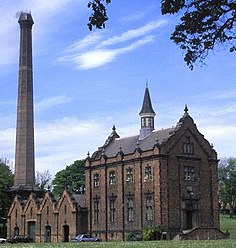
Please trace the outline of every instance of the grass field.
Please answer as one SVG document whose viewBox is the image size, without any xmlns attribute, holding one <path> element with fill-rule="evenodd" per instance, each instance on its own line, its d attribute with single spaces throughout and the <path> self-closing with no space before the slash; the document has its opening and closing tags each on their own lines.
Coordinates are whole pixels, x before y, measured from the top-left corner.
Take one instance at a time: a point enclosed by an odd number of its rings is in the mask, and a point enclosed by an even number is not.
<svg viewBox="0 0 236 248">
<path fill-rule="evenodd" d="M 6 244 L 0 245 L 0 247 L 5 248 L 13 247 L 22 248 L 77 248 L 75 247 L 82 248 L 194 248 L 236 248 L 236 239 L 230 239 L 228 240 L 221 240 L 215 241 L 217 240 L 194 241 L 150 241 L 128 242 L 115 242 L 81 243 L 66 243 L 52 244 L 48 243 L 36 244 Z"/>
<path fill-rule="evenodd" d="M 199 241 L 201 240 L 195 241 L 197 240 L 189 241 L 150 241 L 128 242 L 108 242 L 86 243 L 59 243 L 57 244 L 47 243 L 35 244 L 37 243 L 25 244 L 0 244 L 0 248 L 7 248 L 11 247 L 22 248 L 75 248 L 132 248 L 236 248 L 236 218 L 230 218 L 226 215 L 221 215 L 221 230 L 224 231 L 228 230 L 231 234 L 230 239 L 226 240 L 205 240 Z"/>
<path fill-rule="evenodd" d="M 229 215 L 221 215 L 220 221 L 221 225 L 221 230 L 224 231 L 228 230 L 230 234 L 230 238 L 232 239 L 236 239 L 236 219 L 235 215 L 234 218 L 229 218 Z"/>
</svg>

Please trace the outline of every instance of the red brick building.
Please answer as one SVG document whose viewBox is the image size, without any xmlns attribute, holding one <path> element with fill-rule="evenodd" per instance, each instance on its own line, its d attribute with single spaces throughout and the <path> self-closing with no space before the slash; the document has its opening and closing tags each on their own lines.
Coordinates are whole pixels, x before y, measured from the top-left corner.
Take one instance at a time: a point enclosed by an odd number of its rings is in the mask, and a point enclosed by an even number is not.
<svg viewBox="0 0 236 248">
<path fill-rule="evenodd" d="M 89 215 L 88 223 L 90 232 L 96 236 L 100 236 L 104 240 L 125 240 L 129 231 L 140 233 L 145 227 L 160 225 L 167 231 L 167 238 L 172 238 L 183 230 L 191 230 L 198 228 L 198 230 L 217 230 L 219 223 L 217 167 L 218 165 L 217 154 L 213 147 L 198 130 L 193 119 L 189 114 L 186 106 L 183 115 L 174 127 L 154 131 L 154 119 L 155 113 L 152 107 L 148 87 L 146 87 L 142 109 L 140 112 L 141 124 L 140 134 L 135 136 L 120 138 L 114 126 L 111 134 L 106 140 L 104 145 L 87 158 L 86 165 L 86 198 Z M 219 238 L 218 231 L 213 231 L 215 238 Z"/>
<path fill-rule="evenodd" d="M 33 193 L 31 193 L 27 200 L 23 199 L 19 196 L 16 195 L 8 214 L 8 238 L 11 238 L 15 236 L 25 236 L 29 237 L 36 242 L 68 242 L 79 233 L 88 233 L 87 213 L 87 209 L 85 206 L 85 199 L 84 195 L 73 195 L 65 190 L 60 198 L 57 200 L 51 192 L 46 192 L 43 198 L 39 198 Z"/>
</svg>

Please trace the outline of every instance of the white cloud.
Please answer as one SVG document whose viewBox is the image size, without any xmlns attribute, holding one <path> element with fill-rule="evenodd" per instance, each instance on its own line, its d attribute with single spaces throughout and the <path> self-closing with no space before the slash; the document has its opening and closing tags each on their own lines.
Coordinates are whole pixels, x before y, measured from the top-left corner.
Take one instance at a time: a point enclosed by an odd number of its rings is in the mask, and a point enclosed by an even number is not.
<svg viewBox="0 0 236 248">
<path fill-rule="evenodd" d="M 49 21 L 52 17 L 66 11 L 69 12 L 73 8 L 77 7 L 78 9 L 78 15 L 80 11 L 85 11 L 84 8 L 79 8 L 78 6 L 85 2 L 87 0 L 80 0 L 76 1 L 72 0 L 56 0 L 52 1 L 44 0 L 38 0 L 30 1 L 26 0 L 18 1 L 12 1 L 6 0 L 2 0 L 0 8 L 1 15 L 0 36 L 0 48 L 1 52 L 0 61 L 0 66 L 8 65 L 14 63 L 18 62 L 19 40 L 19 35 L 20 31 L 18 23 L 17 24 L 18 18 L 16 15 L 18 11 L 31 11 L 33 18 L 37 23 L 36 27 L 37 31 L 34 34 L 34 42 L 38 41 L 41 42 L 43 33 L 47 33 L 52 26 L 56 26 L 60 25 L 60 19 L 55 23 Z M 40 35 L 40 41 L 38 38 Z M 49 23 L 50 25 L 45 24 Z"/>
<path fill-rule="evenodd" d="M 1 154 L 0 158 L 1 156 L 12 159 L 14 150 L 13 151 L 14 147 L 15 135 L 16 135 L 15 128 L 8 128 L 4 129 L 1 129 L 0 132 L 0 148 Z M 11 154 L 10 156 L 8 155 Z"/>
<path fill-rule="evenodd" d="M 65 52 L 72 52 L 79 51 L 83 49 L 85 49 L 93 45 L 97 45 L 100 40 L 102 39 L 102 35 L 97 33 L 93 33 L 91 34 L 84 37 L 84 38 L 77 41 L 70 46 L 66 49 L 65 48 Z"/>
<path fill-rule="evenodd" d="M 155 36 L 149 33 L 159 28 L 167 23 L 165 20 L 151 22 L 139 28 L 135 29 L 129 30 L 119 35 L 111 37 L 104 38 L 106 32 L 100 33 L 99 34 L 95 33 L 87 36 L 80 40 L 76 42 L 64 50 L 64 55 L 59 58 L 59 61 L 67 61 L 71 62 L 79 69 L 83 69 L 83 70 L 95 68 L 106 64 L 111 62 L 115 59 L 122 54 L 129 52 L 154 41 Z M 124 42 L 129 43 L 122 47 L 119 45 Z M 114 47 L 115 45 L 120 47 Z"/>
<path fill-rule="evenodd" d="M 96 149 L 104 143 L 111 131 L 114 116 L 110 116 L 106 118 L 101 118 L 104 120 L 97 119 L 81 120 L 75 117 L 68 116 L 61 119 L 54 120 L 47 123 L 36 123 L 35 134 L 36 162 L 36 170 L 41 171 L 50 170 L 51 174 L 54 175 L 59 171 L 65 168 L 65 166 L 71 164 L 74 160 L 86 158 L 88 150 L 92 154 Z M 235 151 L 236 129 L 236 125 L 224 124 L 212 125 L 212 119 L 208 118 L 208 123 L 202 123 L 202 119 L 196 118 L 194 120 L 199 130 L 211 144 L 213 142 L 215 148 L 218 153 L 219 157 L 226 157 L 235 156 Z M 1 157 L 5 157 L 11 160 L 14 160 L 15 134 L 15 128 L 0 129 L 0 141 Z M 132 116 L 132 119 L 121 125 L 116 125 L 117 131 L 121 138 L 138 134 L 140 129 L 139 124 Z"/>
<path fill-rule="evenodd" d="M 206 126 L 201 128 L 201 132 L 210 143 L 213 143 L 214 147 L 214 148 L 218 153 L 219 158 L 222 157 L 231 157 L 231 156 L 235 157 L 235 150 L 236 130 L 236 125 L 209 125 L 211 126 Z"/>
<path fill-rule="evenodd" d="M 122 35 L 112 37 L 107 39 L 102 42 L 101 41 L 101 46 L 105 46 L 112 45 L 123 42 L 128 41 L 128 40 L 143 36 L 152 31 L 168 23 L 167 22 L 166 20 L 161 20 L 159 21 L 154 21 L 147 24 L 146 25 L 139 28 L 130 30 L 121 34 Z"/>
<path fill-rule="evenodd" d="M 50 168 L 51 173 L 54 174 L 58 171 L 64 169 L 66 165 L 73 163 L 74 160 L 86 158 L 88 150 L 91 153 L 95 151 L 99 145 L 100 145 L 104 142 L 106 137 L 110 134 L 109 131 L 110 129 L 105 126 L 105 123 L 101 124 L 100 120 L 90 120 L 82 121 L 77 118 L 68 116 L 62 119 L 55 120 L 49 123 L 39 123 L 36 128 L 36 166 L 38 171 L 42 171 Z"/>
<path fill-rule="evenodd" d="M 67 103 L 72 101 L 72 99 L 66 96 L 62 96 L 64 95 L 60 96 L 56 96 L 41 100 L 40 102 L 36 103 L 35 109 L 36 107 L 36 112 L 41 111 L 43 111 L 51 107 L 52 107 Z"/>
<path fill-rule="evenodd" d="M 115 50 L 111 50 L 99 49 L 101 50 L 97 50 L 86 52 L 78 56 L 75 56 L 73 59 L 74 63 L 76 64 L 78 68 L 83 69 L 89 69 L 101 66 L 102 65 L 106 64 L 114 60 L 116 55 L 117 55 L 117 51 Z"/>
<path fill-rule="evenodd" d="M 117 49 L 99 49 L 91 51 L 86 52 L 78 56 L 75 56 L 73 59 L 79 68 L 84 69 L 89 69 L 101 66 L 110 62 L 116 59 L 117 56 L 128 52 L 137 49 L 137 48 L 153 41 L 154 40 L 154 36 L 148 36 L 144 38 L 133 43 L 128 46 Z"/>
</svg>

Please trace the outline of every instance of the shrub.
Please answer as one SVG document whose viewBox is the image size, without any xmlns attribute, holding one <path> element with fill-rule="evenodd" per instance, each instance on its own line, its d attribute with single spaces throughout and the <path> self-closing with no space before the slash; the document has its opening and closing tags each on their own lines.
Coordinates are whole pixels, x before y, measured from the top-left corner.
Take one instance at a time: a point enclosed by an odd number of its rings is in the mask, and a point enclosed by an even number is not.
<svg viewBox="0 0 236 248">
<path fill-rule="evenodd" d="M 151 226 L 144 228 L 142 232 L 143 240 L 147 241 L 152 240 L 160 240 L 161 238 L 162 228 L 159 224 L 158 226 Z"/>
<path fill-rule="evenodd" d="M 127 241 L 135 241 L 135 233 L 133 231 L 129 231 L 127 237 Z"/>
</svg>

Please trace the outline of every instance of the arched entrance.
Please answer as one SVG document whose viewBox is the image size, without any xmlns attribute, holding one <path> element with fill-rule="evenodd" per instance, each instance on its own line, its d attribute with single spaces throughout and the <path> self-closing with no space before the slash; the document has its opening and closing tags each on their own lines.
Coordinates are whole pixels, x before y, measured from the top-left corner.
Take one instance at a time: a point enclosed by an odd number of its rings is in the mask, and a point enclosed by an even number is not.
<svg viewBox="0 0 236 248">
<path fill-rule="evenodd" d="M 45 228 L 45 242 L 51 242 L 51 226 L 50 225 L 46 225 Z"/>
<path fill-rule="evenodd" d="M 69 242 L 69 226 L 67 225 L 63 225 L 63 240 L 61 241 L 65 242 Z"/>
</svg>

